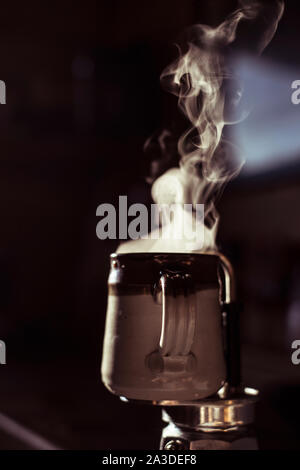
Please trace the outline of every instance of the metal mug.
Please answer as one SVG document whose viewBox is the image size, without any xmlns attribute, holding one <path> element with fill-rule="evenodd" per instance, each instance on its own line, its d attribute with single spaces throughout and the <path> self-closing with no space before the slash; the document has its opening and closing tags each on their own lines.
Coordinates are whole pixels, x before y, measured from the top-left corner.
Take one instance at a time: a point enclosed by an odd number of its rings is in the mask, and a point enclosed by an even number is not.
<svg viewBox="0 0 300 470">
<path fill-rule="evenodd" d="M 108 281 L 108 303 L 102 362 L 102 379 L 105 385 L 111 392 L 129 399 L 149 400 L 153 402 L 169 401 L 196 400 L 213 395 L 222 387 L 226 379 L 225 357 L 223 339 L 220 293 L 223 288 L 219 272 L 221 258 L 216 254 L 154 253 L 111 254 L 111 269 Z"/>
</svg>

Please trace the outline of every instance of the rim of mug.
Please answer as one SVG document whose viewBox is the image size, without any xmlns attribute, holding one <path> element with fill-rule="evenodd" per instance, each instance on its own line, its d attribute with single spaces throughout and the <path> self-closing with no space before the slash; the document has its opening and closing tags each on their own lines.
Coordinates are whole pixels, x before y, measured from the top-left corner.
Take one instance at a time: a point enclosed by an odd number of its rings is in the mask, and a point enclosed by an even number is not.
<svg viewBox="0 0 300 470">
<path fill-rule="evenodd" d="M 220 253 L 216 251 L 211 251 L 209 252 L 198 253 L 194 252 L 135 252 L 121 253 L 115 252 L 110 254 L 111 259 L 128 257 L 128 256 L 137 258 L 138 257 L 147 257 L 151 258 L 164 256 L 173 257 L 177 257 L 179 256 L 188 258 L 189 257 L 220 257 Z"/>
</svg>

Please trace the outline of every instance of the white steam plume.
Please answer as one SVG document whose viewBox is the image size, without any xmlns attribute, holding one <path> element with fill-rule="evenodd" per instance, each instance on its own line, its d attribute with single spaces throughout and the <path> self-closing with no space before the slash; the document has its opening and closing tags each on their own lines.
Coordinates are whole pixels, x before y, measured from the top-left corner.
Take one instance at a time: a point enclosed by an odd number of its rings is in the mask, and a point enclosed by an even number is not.
<svg viewBox="0 0 300 470">
<path fill-rule="evenodd" d="M 228 56 L 238 42 L 240 30 L 242 34 L 244 26 L 250 31 L 251 41 L 249 48 L 260 54 L 271 40 L 275 33 L 279 21 L 283 13 L 284 5 L 282 0 L 262 1 L 240 0 L 238 9 L 228 16 L 217 28 L 199 24 L 193 26 L 186 32 L 184 48 L 179 46 L 179 58 L 161 73 L 161 83 L 165 89 L 178 97 L 178 106 L 192 125 L 178 140 L 178 152 L 180 156 L 179 168 L 172 168 L 159 177 L 152 186 L 152 197 L 157 204 L 190 203 L 195 207 L 199 203 L 204 204 L 205 210 L 204 224 L 205 228 L 204 243 L 191 245 L 184 240 L 179 243 L 168 243 L 164 240 L 141 240 L 122 244 L 118 251 L 124 252 L 139 251 L 206 251 L 215 249 L 215 241 L 218 219 L 218 215 L 214 205 L 215 199 L 227 182 L 238 174 L 244 162 L 234 146 L 224 139 L 223 132 L 224 125 L 233 124 L 246 117 L 247 113 L 242 104 L 243 88 L 234 75 L 229 65 Z M 162 228 L 170 233 L 178 230 L 176 216 L 170 226 Z"/>
</svg>

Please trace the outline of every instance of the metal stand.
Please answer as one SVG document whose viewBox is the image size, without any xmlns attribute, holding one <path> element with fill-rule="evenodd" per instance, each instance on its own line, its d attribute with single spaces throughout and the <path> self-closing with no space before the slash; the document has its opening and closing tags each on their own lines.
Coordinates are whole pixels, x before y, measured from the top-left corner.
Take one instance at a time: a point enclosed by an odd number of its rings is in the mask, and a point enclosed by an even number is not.
<svg viewBox="0 0 300 470">
<path fill-rule="evenodd" d="M 220 396 L 210 400 L 204 400 L 200 402 L 181 403 L 177 405 L 165 406 L 162 411 L 162 420 L 168 424 L 162 431 L 160 450 L 171 450 L 175 451 L 184 450 L 249 450 L 255 450 L 258 448 L 253 427 L 254 417 L 254 409 L 256 400 L 255 396 L 258 392 L 253 389 L 247 389 L 238 397 L 231 399 L 222 399 Z"/>
</svg>

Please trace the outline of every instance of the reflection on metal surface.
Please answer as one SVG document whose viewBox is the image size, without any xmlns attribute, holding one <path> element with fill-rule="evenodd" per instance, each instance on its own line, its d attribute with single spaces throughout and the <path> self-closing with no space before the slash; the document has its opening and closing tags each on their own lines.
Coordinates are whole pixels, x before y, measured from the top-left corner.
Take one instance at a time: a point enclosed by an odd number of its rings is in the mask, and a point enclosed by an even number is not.
<svg viewBox="0 0 300 470">
<path fill-rule="evenodd" d="M 193 429 L 209 430 L 212 429 L 230 430 L 234 429 L 238 426 L 244 426 L 253 423 L 254 419 L 254 410 L 257 399 L 253 398 L 254 393 L 258 394 L 257 390 L 245 388 L 245 393 L 236 398 L 225 400 L 216 398 L 215 400 L 204 400 L 197 402 L 178 403 L 175 407 L 174 403 L 164 404 L 163 415 L 164 422 L 172 422 L 180 426 L 187 426 Z M 248 389 L 251 391 L 249 395 Z"/>
</svg>

